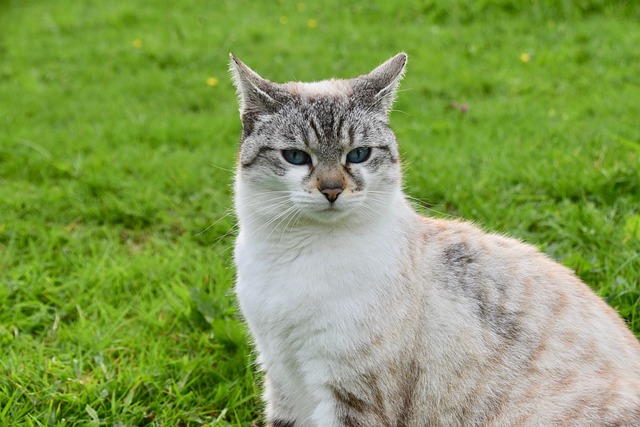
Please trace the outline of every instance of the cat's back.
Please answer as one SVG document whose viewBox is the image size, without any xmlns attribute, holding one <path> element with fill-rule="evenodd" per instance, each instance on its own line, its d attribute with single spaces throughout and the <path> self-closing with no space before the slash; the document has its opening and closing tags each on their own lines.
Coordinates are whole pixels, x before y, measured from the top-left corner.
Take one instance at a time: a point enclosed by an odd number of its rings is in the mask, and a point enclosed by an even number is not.
<svg viewBox="0 0 640 427">
<path fill-rule="evenodd" d="M 413 258 L 420 256 L 419 273 L 430 285 L 425 287 L 427 305 L 424 331 L 441 331 L 435 334 L 425 332 L 424 341 L 430 343 L 423 356 L 426 365 L 440 357 L 435 349 L 448 346 L 449 361 L 444 369 L 440 361 L 438 379 L 448 386 L 433 389 L 448 389 L 447 396 L 438 396 L 445 400 L 452 395 L 451 408 L 467 406 L 478 410 L 474 417 L 495 425 L 640 425 L 640 345 L 619 316 L 568 269 L 551 260 L 533 247 L 500 235 L 486 233 L 469 223 L 422 218 L 416 220 L 419 231 Z M 460 351 L 451 351 L 451 343 L 458 343 Z M 440 319 L 432 313 L 449 313 Z M 483 412 L 493 416 L 483 419 Z"/>
</svg>

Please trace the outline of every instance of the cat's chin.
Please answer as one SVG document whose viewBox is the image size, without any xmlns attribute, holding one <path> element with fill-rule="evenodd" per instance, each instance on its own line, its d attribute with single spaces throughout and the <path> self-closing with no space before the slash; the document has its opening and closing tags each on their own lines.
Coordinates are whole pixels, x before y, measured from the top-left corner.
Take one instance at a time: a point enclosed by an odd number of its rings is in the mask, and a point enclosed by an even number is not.
<svg viewBox="0 0 640 427">
<path fill-rule="evenodd" d="M 345 208 L 327 207 L 327 208 L 308 210 L 304 212 L 305 216 L 315 223 L 326 224 L 333 224 L 349 222 L 356 219 L 354 214 L 354 210 L 349 208 Z"/>
</svg>

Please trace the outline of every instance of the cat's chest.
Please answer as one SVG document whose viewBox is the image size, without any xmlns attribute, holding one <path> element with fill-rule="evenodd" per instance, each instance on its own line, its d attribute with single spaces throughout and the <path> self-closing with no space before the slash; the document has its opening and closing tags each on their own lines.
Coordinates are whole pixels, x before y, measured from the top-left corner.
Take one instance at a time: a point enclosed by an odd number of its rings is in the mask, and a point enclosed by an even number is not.
<svg viewBox="0 0 640 427">
<path fill-rule="evenodd" d="M 245 242 L 240 235 L 236 248 L 236 262 L 238 270 L 237 292 L 242 311 L 259 341 L 263 338 L 275 342 L 285 342 L 292 346 L 301 345 L 311 337 L 328 337 L 339 342 L 340 331 L 353 331 L 370 316 L 385 292 L 385 288 L 393 285 L 395 272 L 399 270 L 397 248 L 389 242 L 363 238 L 357 240 L 343 239 L 328 241 L 322 239 L 306 240 L 273 246 L 263 242 Z"/>
</svg>

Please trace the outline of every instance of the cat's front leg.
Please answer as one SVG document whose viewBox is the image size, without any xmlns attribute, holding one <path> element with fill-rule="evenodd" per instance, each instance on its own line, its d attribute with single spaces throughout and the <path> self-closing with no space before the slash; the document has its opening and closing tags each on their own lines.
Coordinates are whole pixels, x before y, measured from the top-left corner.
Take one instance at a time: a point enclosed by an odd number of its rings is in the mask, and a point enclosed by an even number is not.
<svg viewBox="0 0 640 427">
<path fill-rule="evenodd" d="M 373 395 L 360 385 L 356 386 L 333 385 L 323 389 L 320 402 L 316 407 L 313 413 L 314 425 L 321 427 L 386 426 L 396 425 L 393 416 L 385 412 L 382 395 L 378 392 Z"/>
<path fill-rule="evenodd" d="M 343 427 L 347 425 L 338 415 L 339 408 L 332 394 L 330 389 L 324 389 L 319 393 L 321 396 L 320 402 L 316 406 L 313 412 L 312 417 L 315 426 L 330 427 Z"/>
<path fill-rule="evenodd" d="M 315 426 L 322 427 L 337 427 L 368 426 L 391 425 L 390 420 L 381 413 L 382 409 L 369 402 L 366 396 L 361 396 L 357 392 L 336 386 L 330 386 L 322 389 L 320 401 L 314 410 L 312 418 Z"/>
<path fill-rule="evenodd" d="M 264 378 L 264 385 L 265 389 L 264 394 L 264 399 L 266 403 L 266 407 L 267 427 L 297 427 L 295 418 L 289 402 L 282 389 L 277 382 L 270 379 L 268 375 Z"/>
<path fill-rule="evenodd" d="M 295 422 L 291 421 L 283 421 L 279 419 L 274 419 L 276 420 L 270 421 L 268 422 L 267 427 L 294 427 L 296 426 Z"/>
</svg>

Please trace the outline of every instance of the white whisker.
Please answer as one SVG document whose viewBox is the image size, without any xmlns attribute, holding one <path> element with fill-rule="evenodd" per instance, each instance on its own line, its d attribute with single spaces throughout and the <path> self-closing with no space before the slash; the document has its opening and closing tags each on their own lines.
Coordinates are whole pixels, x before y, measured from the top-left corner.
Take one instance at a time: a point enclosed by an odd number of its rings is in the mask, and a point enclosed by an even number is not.
<svg viewBox="0 0 640 427">
<path fill-rule="evenodd" d="M 255 230 L 253 234 L 256 234 L 277 222 L 277 223 L 269 233 L 266 238 L 267 240 L 275 230 L 287 217 L 290 213 L 296 209 L 295 205 L 290 207 L 283 211 L 261 226 L 259 229 Z"/>
<path fill-rule="evenodd" d="M 217 169 L 222 170 L 226 172 L 234 173 L 235 171 L 234 169 L 230 169 L 224 168 L 220 166 L 213 163 L 209 163 L 209 165 Z"/>
<path fill-rule="evenodd" d="M 227 212 L 221 217 L 217 220 L 212 223 L 201 231 L 196 234 L 195 233 L 195 237 L 199 237 L 200 236 L 206 232 L 218 223 L 229 216 L 233 214 L 233 210 L 231 209 L 227 209 Z"/>
<path fill-rule="evenodd" d="M 281 242 L 287 229 L 293 220 L 294 222 L 294 226 L 297 219 L 302 213 L 303 211 L 299 209 L 295 209 L 297 210 L 293 213 L 289 219 L 282 232 L 280 236 L 279 242 Z"/>
</svg>

